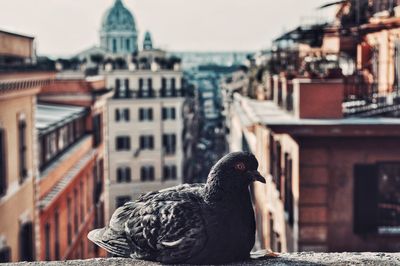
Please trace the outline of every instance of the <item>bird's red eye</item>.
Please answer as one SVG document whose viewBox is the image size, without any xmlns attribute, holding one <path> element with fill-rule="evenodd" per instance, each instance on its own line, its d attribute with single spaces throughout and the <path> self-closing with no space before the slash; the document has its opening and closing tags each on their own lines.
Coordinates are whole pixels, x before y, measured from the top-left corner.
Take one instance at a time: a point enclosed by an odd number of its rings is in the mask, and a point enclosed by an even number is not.
<svg viewBox="0 0 400 266">
<path fill-rule="evenodd" d="M 244 171 L 245 170 L 245 166 L 244 163 L 240 162 L 241 163 L 237 163 L 235 166 L 236 171 L 237 170 Z"/>
</svg>

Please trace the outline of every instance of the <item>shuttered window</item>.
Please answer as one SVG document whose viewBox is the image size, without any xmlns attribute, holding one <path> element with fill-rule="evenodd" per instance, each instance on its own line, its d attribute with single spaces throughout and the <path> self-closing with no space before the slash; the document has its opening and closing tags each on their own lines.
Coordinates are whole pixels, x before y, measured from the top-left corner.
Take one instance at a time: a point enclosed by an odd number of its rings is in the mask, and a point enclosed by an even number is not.
<svg viewBox="0 0 400 266">
<path fill-rule="evenodd" d="M 25 120 L 20 120 L 18 123 L 18 137 L 19 143 L 18 141 L 19 147 L 19 167 L 20 183 L 22 183 L 27 177 L 27 149 L 26 136 L 27 138 L 26 129 L 26 124 Z"/>
<path fill-rule="evenodd" d="M 129 182 L 131 181 L 131 168 L 129 167 L 119 167 L 117 170 L 117 181 L 118 183 Z"/>
<path fill-rule="evenodd" d="M 19 238 L 20 244 L 20 260 L 23 261 L 33 261 L 34 259 L 34 242 L 33 233 L 34 235 L 33 228 L 33 224 L 32 222 L 29 222 L 22 224 L 20 230 L 20 240 Z"/>
<path fill-rule="evenodd" d="M 11 248 L 7 246 L 0 248 L 0 263 L 4 263 L 11 262 Z"/>
<path fill-rule="evenodd" d="M 6 150 L 5 146 L 6 142 L 5 137 L 5 133 L 4 129 L 0 129 L 0 197 L 4 196 L 6 194 L 7 188 L 7 179 L 6 162 L 6 158 L 7 158 L 6 154 Z"/>
</svg>

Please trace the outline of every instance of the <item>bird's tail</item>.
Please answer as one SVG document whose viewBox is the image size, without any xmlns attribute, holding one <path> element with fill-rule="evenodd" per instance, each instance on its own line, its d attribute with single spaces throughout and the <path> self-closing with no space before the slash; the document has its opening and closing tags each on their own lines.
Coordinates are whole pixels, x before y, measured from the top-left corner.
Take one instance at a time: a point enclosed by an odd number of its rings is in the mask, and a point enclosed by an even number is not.
<svg viewBox="0 0 400 266">
<path fill-rule="evenodd" d="M 130 257 L 131 253 L 130 245 L 129 244 L 124 233 L 125 232 L 117 232 L 107 227 L 103 227 L 105 228 L 95 229 L 89 232 L 88 239 L 90 240 L 110 253 L 111 253 L 120 257 Z"/>
</svg>

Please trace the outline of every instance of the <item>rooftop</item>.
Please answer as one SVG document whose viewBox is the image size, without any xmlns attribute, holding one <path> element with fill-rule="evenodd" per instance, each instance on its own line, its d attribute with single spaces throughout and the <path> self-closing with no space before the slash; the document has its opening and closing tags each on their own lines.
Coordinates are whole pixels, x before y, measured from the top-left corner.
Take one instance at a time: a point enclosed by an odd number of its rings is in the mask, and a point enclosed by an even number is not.
<svg viewBox="0 0 400 266">
<path fill-rule="evenodd" d="M 69 122 L 79 117 L 84 115 L 86 112 L 86 108 L 82 107 L 64 105 L 44 104 L 37 104 L 36 109 L 36 124 L 35 122 L 36 127 L 39 131 L 40 135 L 56 127 L 60 126 Z"/>
<path fill-rule="evenodd" d="M 392 118 L 376 117 L 362 118 L 356 117 L 336 119 L 312 119 L 298 118 L 276 105 L 276 103 L 272 101 L 263 101 L 251 99 L 235 93 L 234 107 L 240 118 L 243 125 L 248 126 L 255 124 L 262 124 L 274 126 L 327 126 L 350 125 L 354 126 L 359 125 L 378 125 L 382 126 L 387 125 L 400 125 L 400 118 Z"/>
</svg>

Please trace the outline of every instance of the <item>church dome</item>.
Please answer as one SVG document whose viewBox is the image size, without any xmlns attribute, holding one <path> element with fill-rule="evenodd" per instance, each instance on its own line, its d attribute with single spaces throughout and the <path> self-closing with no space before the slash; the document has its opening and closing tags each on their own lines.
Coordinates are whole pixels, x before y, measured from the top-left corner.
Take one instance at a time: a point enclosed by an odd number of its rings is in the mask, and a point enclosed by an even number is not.
<svg viewBox="0 0 400 266">
<path fill-rule="evenodd" d="M 116 0 L 113 6 L 104 14 L 102 22 L 102 27 L 101 32 L 125 31 L 136 32 L 136 26 L 134 18 L 132 14 L 124 5 L 121 0 Z"/>
</svg>

